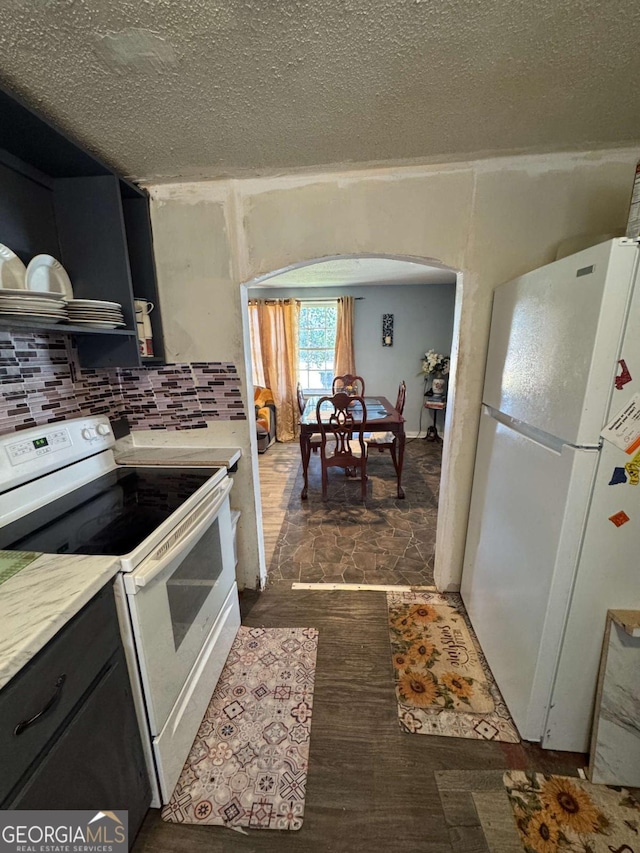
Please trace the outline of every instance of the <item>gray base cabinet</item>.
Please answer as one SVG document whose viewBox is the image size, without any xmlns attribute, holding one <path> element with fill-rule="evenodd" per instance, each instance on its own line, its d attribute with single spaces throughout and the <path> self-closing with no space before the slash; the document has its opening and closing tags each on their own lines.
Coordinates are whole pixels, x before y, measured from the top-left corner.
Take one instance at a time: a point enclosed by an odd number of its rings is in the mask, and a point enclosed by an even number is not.
<svg viewBox="0 0 640 853">
<path fill-rule="evenodd" d="M 7 807 L 15 809 L 128 809 L 129 831 L 133 837 L 142 823 L 150 802 L 150 791 L 130 689 L 124 653 L 119 652 L 76 715 L 13 801 Z"/>
<path fill-rule="evenodd" d="M 0 692 L 0 741 L 4 758 L 1 807 L 5 809 L 123 809 L 128 811 L 130 841 L 135 837 L 151 801 L 151 794 L 123 648 L 120 639 L 112 587 L 108 585 Z"/>
</svg>

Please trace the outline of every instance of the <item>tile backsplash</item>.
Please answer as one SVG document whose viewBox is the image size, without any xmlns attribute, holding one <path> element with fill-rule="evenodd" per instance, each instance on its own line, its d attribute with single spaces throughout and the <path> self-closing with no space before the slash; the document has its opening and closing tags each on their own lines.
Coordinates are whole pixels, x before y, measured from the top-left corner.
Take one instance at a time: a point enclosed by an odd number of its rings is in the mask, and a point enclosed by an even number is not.
<svg viewBox="0 0 640 853">
<path fill-rule="evenodd" d="M 56 333 L 21 332 L 1 330 L 0 335 L 0 434 L 91 414 L 104 414 L 113 419 L 125 418 L 131 430 L 154 429 L 178 430 L 204 428 L 209 420 L 246 420 L 241 397 L 240 380 L 234 365 L 226 362 L 179 364 L 155 367 L 104 369 L 83 369 L 79 366 L 76 351 L 69 336 Z"/>
</svg>

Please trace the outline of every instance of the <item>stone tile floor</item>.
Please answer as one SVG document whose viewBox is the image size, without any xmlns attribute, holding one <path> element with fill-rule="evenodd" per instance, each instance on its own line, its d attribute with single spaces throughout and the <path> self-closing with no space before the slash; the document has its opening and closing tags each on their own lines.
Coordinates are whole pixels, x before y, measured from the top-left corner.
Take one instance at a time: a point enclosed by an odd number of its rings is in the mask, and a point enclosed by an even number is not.
<svg viewBox="0 0 640 853">
<path fill-rule="evenodd" d="M 388 452 L 370 451 L 367 468 L 368 482 L 366 503 L 360 501 L 360 482 L 345 476 L 340 468 L 329 472 L 328 501 L 323 503 L 321 495 L 321 472 L 319 455 L 312 454 L 309 470 L 309 498 L 301 501 L 302 475 L 297 446 L 298 473 L 269 568 L 269 581 L 433 585 L 433 567 L 442 449 L 442 444 L 415 439 L 406 442 L 403 476 L 404 500 L 397 499 L 395 472 Z"/>
</svg>

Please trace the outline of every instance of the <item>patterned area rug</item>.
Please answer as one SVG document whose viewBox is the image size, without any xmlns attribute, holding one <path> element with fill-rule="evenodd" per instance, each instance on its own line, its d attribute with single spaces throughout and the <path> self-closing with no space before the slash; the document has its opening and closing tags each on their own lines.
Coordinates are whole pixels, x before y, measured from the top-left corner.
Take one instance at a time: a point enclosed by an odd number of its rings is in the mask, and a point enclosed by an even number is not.
<svg viewBox="0 0 640 853">
<path fill-rule="evenodd" d="M 396 606 L 390 609 L 389 618 L 397 696 L 404 704 L 429 710 L 440 707 L 458 711 L 462 709 L 477 713 L 493 711 L 495 706 L 471 636 L 460 613 L 448 604 L 415 603 Z"/>
<path fill-rule="evenodd" d="M 412 733 L 512 742 L 519 743 L 519 736 L 474 635 L 459 595 L 422 592 L 388 592 L 389 625 L 400 726 Z"/>
<path fill-rule="evenodd" d="M 526 853 L 634 853 L 640 853 L 640 806 L 624 788 L 614 789 L 573 778 L 515 771 L 507 771 L 503 778 L 518 830 Z"/>
<path fill-rule="evenodd" d="M 318 631 L 314 628 L 276 629 L 252 628 L 242 626 L 239 631 L 170 802 L 161 811 L 166 821 L 266 829 L 298 830 L 302 825 L 305 800 Z"/>
</svg>

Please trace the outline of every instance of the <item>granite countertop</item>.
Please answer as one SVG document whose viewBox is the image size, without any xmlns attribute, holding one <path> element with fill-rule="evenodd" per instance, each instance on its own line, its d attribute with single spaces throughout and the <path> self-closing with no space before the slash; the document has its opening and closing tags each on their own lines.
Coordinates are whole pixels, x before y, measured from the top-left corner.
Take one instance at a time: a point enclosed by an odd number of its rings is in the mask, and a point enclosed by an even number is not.
<svg viewBox="0 0 640 853">
<path fill-rule="evenodd" d="M 117 574 L 120 564 L 116 557 L 84 555 L 37 555 L 34 560 L 30 554 L 18 555 L 14 552 L 0 551 L 0 576 L 7 577 L 0 585 L 0 689 L 5 686 L 104 585 Z"/>
<path fill-rule="evenodd" d="M 119 449 L 117 443 L 114 449 L 116 463 L 122 465 L 152 465 L 165 466 L 176 465 L 200 467 L 210 467 L 223 466 L 229 468 L 239 460 L 242 454 L 241 449 L 236 447 L 217 448 L 213 447 L 187 447 L 155 446 L 133 447 L 129 446 Z"/>
</svg>

